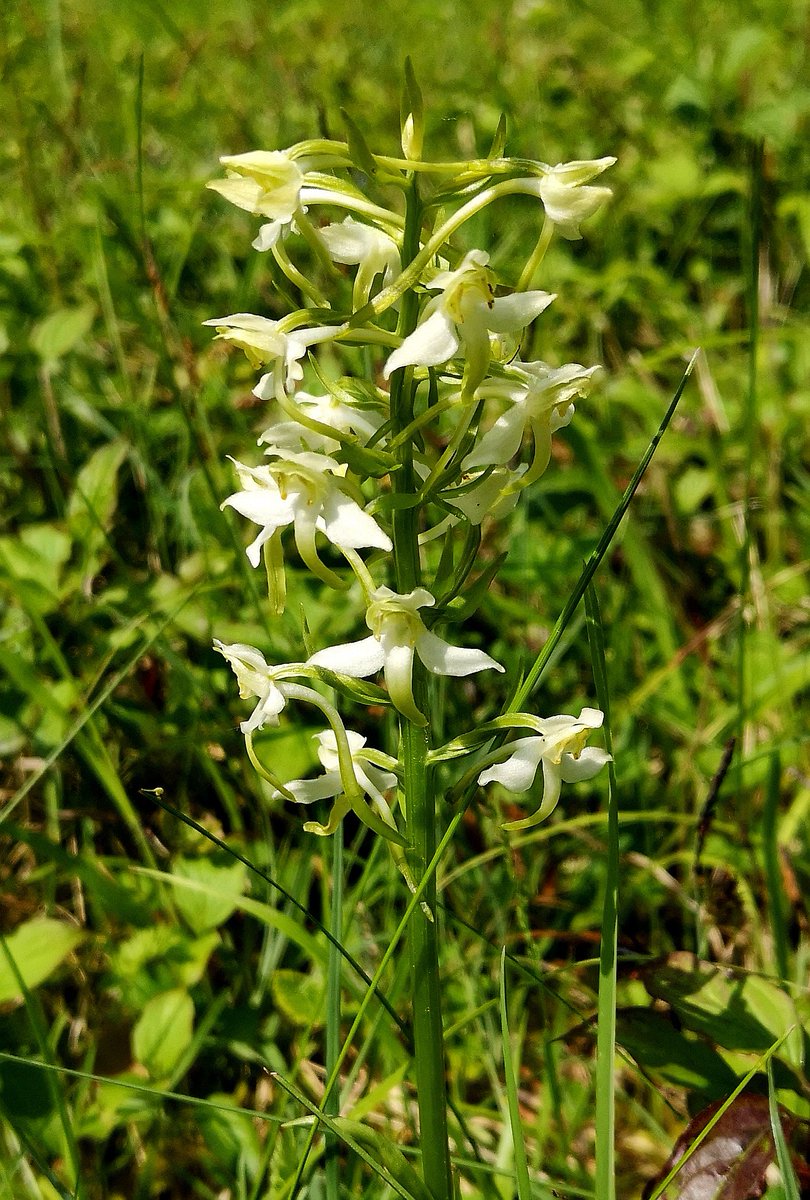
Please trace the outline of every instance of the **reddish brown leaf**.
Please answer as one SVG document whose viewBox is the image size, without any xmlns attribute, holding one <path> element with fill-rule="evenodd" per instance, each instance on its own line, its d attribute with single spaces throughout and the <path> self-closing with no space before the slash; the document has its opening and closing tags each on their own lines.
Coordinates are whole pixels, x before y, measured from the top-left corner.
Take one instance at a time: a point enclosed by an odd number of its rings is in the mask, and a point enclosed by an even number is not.
<svg viewBox="0 0 810 1200">
<path fill-rule="evenodd" d="M 736 1099 L 715 1124 L 705 1139 L 687 1159 L 665 1193 L 669 1200 L 759 1200 L 766 1188 L 766 1172 L 775 1157 L 767 1097 L 745 1093 Z M 704 1109 L 693 1119 L 679 1138 L 659 1176 L 648 1184 L 644 1191 L 645 1200 L 683 1157 L 720 1108 L 722 1102 L 716 1102 Z M 780 1107 L 780 1117 L 786 1140 L 792 1136 L 797 1124 L 796 1118 Z"/>
</svg>

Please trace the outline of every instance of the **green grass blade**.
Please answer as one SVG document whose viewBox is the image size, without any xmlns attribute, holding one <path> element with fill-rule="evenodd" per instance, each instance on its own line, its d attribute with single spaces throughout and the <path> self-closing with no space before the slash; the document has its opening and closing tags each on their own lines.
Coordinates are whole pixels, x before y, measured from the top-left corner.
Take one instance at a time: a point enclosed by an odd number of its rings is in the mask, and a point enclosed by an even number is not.
<svg viewBox="0 0 810 1200">
<path fill-rule="evenodd" d="M 317 1119 L 314 1128 L 319 1123 L 323 1124 L 330 1133 L 343 1142 L 374 1171 L 393 1192 L 404 1200 L 422 1200 L 411 1191 L 405 1188 L 393 1174 L 355 1139 L 349 1136 L 343 1125 L 314 1104 L 294 1085 L 276 1072 L 271 1072 L 271 1078 L 303 1108 Z"/>
<path fill-rule="evenodd" d="M 519 1108 L 517 1080 L 511 1049 L 506 984 L 506 956 L 504 947 L 501 952 L 500 963 L 500 1017 L 504 1075 L 514 1155 L 515 1178 L 518 1200 L 531 1200 L 531 1187 Z"/>
<path fill-rule="evenodd" d="M 597 1027 L 595 1184 L 597 1196 L 602 1200 L 615 1200 L 615 1122 L 614 1067 L 616 1048 L 617 958 L 619 863 L 619 829 L 617 792 L 613 760 L 608 765 L 607 860 L 601 931 Z M 605 717 L 604 725 L 605 741 L 608 752 L 613 752 L 610 719 L 610 697 L 605 658 L 604 632 L 597 595 L 590 583 L 585 595 L 588 633 L 597 698 Z"/>
<path fill-rule="evenodd" d="M 779 1113 L 773 1076 L 772 1061 L 769 1061 L 767 1067 L 769 1115 L 774 1142 L 777 1162 L 780 1171 L 785 1200 L 800 1200 L 799 1186 L 791 1160 L 789 1149 L 787 1145 Z"/>
<path fill-rule="evenodd" d="M 674 414 L 693 369 L 699 351 L 695 351 L 658 428 L 640 461 L 619 503 L 607 524 L 596 546 L 587 561 L 577 584 L 571 593 L 549 637 L 508 707 L 508 711 L 519 711 L 525 704 L 537 685 L 553 653 L 595 573 L 611 544 L 622 520 L 666 430 Z"/>
<path fill-rule="evenodd" d="M 16 979 L 17 984 L 23 997 L 27 1016 L 40 1052 L 47 1062 L 52 1063 L 52 1052 L 42 1010 L 37 999 L 26 983 L 24 978 L 3 934 L 0 931 L 0 949 Z M 77 1199 L 84 1195 L 81 1189 L 80 1168 L 80 1155 L 66 1100 L 59 1082 L 50 1076 L 50 1090 L 58 1115 L 58 1120 L 61 1127 L 68 1156 L 75 1189 L 74 1194 Z"/>
<path fill-rule="evenodd" d="M 315 927 L 354 970 L 367 987 L 372 988 L 372 980 L 357 960 L 343 946 L 330 929 L 310 913 L 308 909 L 270 875 L 219 837 L 168 802 L 155 792 L 148 792 L 160 807 L 243 865 L 277 892 Z M 378 991 L 378 999 L 395 1023 L 406 1040 L 406 1045 L 410 1040 L 410 1032 L 407 1024 L 399 1015 L 384 995 Z"/>
<path fill-rule="evenodd" d="M 780 796 L 781 758 L 777 748 L 771 755 L 765 790 L 762 823 L 763 850 L 768 902 L 768 911 L 778 975 L 783 980 L 788 980 L 789 964 L 789 954 L 787 934 L 787 920 L 781 876 L 777 835 L 777 820 Z"/>
<path fill-rule="evenodd" d="M 341 822 L 333 838 L 331 876 L 330 944 L 328 963 L 326 1014 L 326 1074 L 331 1075 L 337 1062 L 340 1048 L 341 1000 L 341 955 L 339 947 L 343 924 L 343 825 Z M 339 1200 L 339 1180 L 340 1166 L 337 1150 L 337 1140 L 331 1132 L 326 1134 L 326 1148 L 325 1183 L 327 1200 Z M 338 1116 L 340 1099 L 338 1089 L 334 1088 L 324 1098 L 324 1110 L 330 1117 Z"/>
<path fill-rule="evenodd" d="M 229 1114 L 245 1115 L 272 1124 L 283 1124 L 283 1118 L 271 1114 L 264 1110 L 258 1110 L 236 1105 L 231 1105 L 147 1085 L 115 1077 L 110 1077 L 34 1059 L 0 1050 L 0 1062 L 7 1062 L 25 1066 L 93 1083 L 117 1087 L 148 1096 L 161 1101 L 167 1100 L 189 1105 L 195 1108 L 205 1108 Z"/>
</svg>

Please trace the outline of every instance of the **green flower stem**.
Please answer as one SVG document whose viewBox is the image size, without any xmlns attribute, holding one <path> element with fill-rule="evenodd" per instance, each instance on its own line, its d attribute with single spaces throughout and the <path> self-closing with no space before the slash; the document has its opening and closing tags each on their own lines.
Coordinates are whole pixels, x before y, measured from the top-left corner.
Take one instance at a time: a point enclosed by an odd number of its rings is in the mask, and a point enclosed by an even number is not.
<svg viewBox="0 0 810 1200">
<path fill-rule="evenodd" d="M 340 277 L 337 268 L 330 255 L 325 242 L 318 230 L 300 208 L 296 211 L 294 219 L 297 227 L 329 278 L 336 279 Z"/>
<path fill-rule="evenodd" d="M 326 308 L 327 304 L 326 300 L 296 266 L 292 262 L 280 241 L 271 250 L 272 256 L 282 272 L 291 283 L 298 288 L 310 303 L 315 307 Z"/>
<path fill-rule="evenodd" d="M 328 964 L 327 997 L 326 1056 L 325 1062 L 327 1077 L 336 1072 L 340 1052 L 341 974 L 342 964 L 340 948 L 343 931 L 343 826 L 340 822 L 333 836 L 333 850 L 331 876 L 332 886 L 330 921 L 330 931 L 334 940 L 330 942 Z M 327 1200 L 338 1200 L 340 1191 L 339 1184 L 340 1166 L 337 1141 L 333 1134 L 327 1132 L 325 1139 L 326 1162 L 325 1173 Z M 324 1096 L 324 1112 L 333 1117 L 338 1115 L 340 1102 L 339 1091 L 337 1087 Z"/>
<path fill-rule="evenodd" d="M 446 1109 L 446 1090 L 440 991 L 437 924 L 417 908 L 409 923 L 415 1065 L 424 1183 L 434 1200 L 453 1200 Z M 436 850 L 436 816 L 431 774 L 428 766 L 429 730 L 404 719 L 400 720 L 403 773 L 403 796 L 415 883 L 419 885 Z M 418 539 L 418 507 L 395 508 L 393 515 L 394 556 L 397 590 L 405 594 L 421 584 Z M 413 422 L 413 372 L 403 369 L 393 373 L 391 385 L 392 432 L 395 436 Z M 417 183 L 413 180 L 408 194 L 403 259 L 406 264 L 418 253 L 421 218 Z M 419 488 L 414 469 L 412 440 L 406 437 L 397 447 L 400 470 L 395 474 L 397 491 L 412 497 Z M 413 290 L 404 294 L 397 331 L 404 338 L 417 326 L 418 302 Z M 415 657 L 413 669 L 413 692 L 418 710 L 428 712 L 426 671 Z M 436 894 L 435 878 L 431 876 L 422 895 L 427 910 L 435 912 Z"/>
<path fill-rule="evenodd" d="M 519 292 L 530 289 L 534 278 L 542 263 L 553 236 L 554 228 L 554 223 L 546 218 L 544 222 L 536 245 L 522 272 L 515 290 Z"/>
</svg>

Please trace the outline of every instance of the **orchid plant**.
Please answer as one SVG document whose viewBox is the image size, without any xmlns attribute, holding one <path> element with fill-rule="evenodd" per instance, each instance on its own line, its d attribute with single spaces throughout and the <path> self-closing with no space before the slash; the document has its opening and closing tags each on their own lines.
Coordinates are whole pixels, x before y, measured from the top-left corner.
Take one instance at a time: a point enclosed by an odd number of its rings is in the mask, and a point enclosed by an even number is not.
<svg viewBox="0 0 810 1200">
<path fill-rule="evenodd" d="M 463 624 L 498 569 L 477 559 L 484 523 L 504 520 L 550 465 L 554 432 L 572 421 L 575 400 L 588 397 L 598 367 L 520 360 L 521 343 L 556 295 L 532 288 L 554 231 L 572 239 L 611 193 L 587 184 L 615 161 L 611 158 L 555 165 L 504 157 L 501 136 L 488 157 L 470 162 L 432 162 L 422 158 L 423 116 L 418 88 L 408 72 L 402 126 L 402 157 L 372 154 L 353 125 L 348 141 L 310 140 L 281 151 L 256 151 L 222 158 L 227 176 L 209 185 L 225 199 L 264 221 L 252 244 L 270 257 L 303 304 L 279 320 L 241 312 L 205 322 L 263 373 L 254 392 L 268 407 L 252 462 L 234 462 L 239 488 L 222 502 L 261 529 L 245 550 L 252 567 L 266 566 L 273 615 L 285 607 L 284 558 L 287 526 L 302 564 L 327 588 L 340 589 L 370 632 L 359 640 L 315 649 L 305 663 L 269 664 L 258 647 L 214 643 L 236 674 L 241 696 L 255 704 L 242 726 L 251 760 L 278 802 L 316 807 L 331 802 L 326 820 L 308 819 L 303 829 L 317 836 L 333 835 L 350 811 L 387 842 L 406 888 L 420 890 L 410 921 L 415 1052 L 425 1187 L 434 1200 L 450 1200 L 453 1190 L 445 1107 L 435 879 L 428 870 L 445 816 L 435 799 L 438 770 L 467 782 L 466 801 L 479 788 L 505 789 L 527 802 L 530 814 L 504 828 L 523 831 L 550 815 L 564 783 L 591 779 L 610 757 L 586 741 L 602 723 L 602 712 L 586 705 L 577 716 L 504 711 L 488 721 L 477 711 L 472 727 L 435 746 L 432 677 L 503 673 L 504 667 L 460 628 L 447 638 L 438 630 Z M 512 290 L 497 277 L 485 249 L 464 247 L 462 230 L 471 217 L 507 196 L 524 195 L 525 221 L 538 229 L 535 249 Z M 288 705 L 314 704 L 326 724 L 317 746 L 324 773 L 313 779 L 283 781 L 281 766 L 263 762 L 253 736 L 282 720 Z M 398 732 L 395 746 L 375 746 L 346 726 L 341 707 L 356 721 L 370 697 L 358 680 L 382 676 L 373 701 L 394 710 Z M 362 347 L 371 378 L 330 378 L 315 356 L 326 343 L 339 362 L 342 347 Z M 293 261 L 304 246 L 311 276 Z M 321 395 L 304 390 L 305 375 L 319 383 Z M 357 187 L 358 177 L 367 178 L 373 200 Z M 324 277 L 334 294 L 320 294 Z"/>
</svg>

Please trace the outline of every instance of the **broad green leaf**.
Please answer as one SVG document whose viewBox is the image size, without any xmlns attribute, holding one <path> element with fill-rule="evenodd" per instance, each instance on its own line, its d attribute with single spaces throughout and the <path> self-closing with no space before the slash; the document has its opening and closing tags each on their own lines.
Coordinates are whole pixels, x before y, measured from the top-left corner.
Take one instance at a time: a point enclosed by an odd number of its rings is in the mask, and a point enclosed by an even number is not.
<svg viewBox="0 0 810 1200">
<path fill-rule="evenodd" d="M 53 599 L 54 604 L 58 604 L 57 590 L 61 570 L 71 553 L 71 540 L 63 530 L 43 522 L 23 527 L 17 535 L 0 538 L 0 568 L 17 583 L 25 580 L 46 591 Z M 41 612 L 48 611 L 40 607 Z"/>
<path fill-rule="evenodd" d="M 10 955 L 27 989 L 35 988 L 52 974 L 67 956 L 84 938 L 85 934 L 73 925 L 48 918 L 35 918 L 19 926 L 0 943 L 0 1003 L 21 999 L 23 994 L 16 974 L 9 960 Z"/>
<path fill-rule="evenodd" d="M 30 337 L 31 346 L 43 361 L 51 362 L 57 361 L 75 347 L 77 343 L 85 337 L 91 328 L 95 314 L 95 305 L 87 304 L 73 308 L 62 308 L 50 314 L 37 324 L 32 331 Z"/>
<path fill-rule="evenodd" d="M 229 1107 L 228 1111 L 205 1108 L 198 1109 L 195 1118 L 204 1138 L 207 1149 L 212 1153 L 216 1162 L 224 1166 L 232 1177 L 240 1176 L 243 1170 L 249 1179 L 254 1180 L 260 1168 L 261 1158 L 261 1142 L 254 1118 L 250 1115 L 236 1112 Z M 230 1107 L 234 1098 L 226 1093 L 215 1093 L 207 1097 L 208 1101 L 219 1102 Z"/>
<path fill-rule="evenodd" d="M 677 952 L 645 968 L 642 973 L 645 986 L 652 996 L 668 1001 L 686 1027 L 705 1036 L 726 1049 L 758 1053 L 766 1050 L 777 1040 L 793 1029 L 783 1045 L 779 1056 L 801 1069 L 803 1063 L 803 1032 L 799 1024 L 796 1009 L 790 997 L 775 984 L 761 977 L 727 969 L 697 959 L 687 952 Z"/>
<path fill-rule="evenodd" d="M 105 550 L 106 536 L 116 509 L 118 493 L 118 472 L 128 449 L 125 441 L 115 440 L 99 447 L 79 471 L 69 500 L 67 516 L 70 534 L 79 551 L 82 573 L 95 575 L 100 565 L 99 559 Z"/>
<path fill-rule="evenodd" d="M 175 875 L 207 885 L 207 891 L 178 890 L 175 897 L 177 907 L 190 928 L 197 934 L 216 928 L 225 922 L 237 908 L 238 897 L 245 891 L 246 869 L 242 863 L 229 858 L 225 859 L 201 858 L 193 859 L 177 858 L 172 869 Z"/>
<path fill-rule="evenodd" d="M 144 1066 L 153 1078 L 164 1078 L 169 1075 L 190 1043 L 193 1035 L 194 1005 L 188 992 L 181 988 L 175 988 L 154 997 L 147 1003 L 132 1032 L 132 1045 L 136 1060 Z"/>
<path fill-rule="evenodd" d="M 203 937 L 192 937 L 178 927 L 161 924 L 139 930 L 115 949 L 111 956 L 111 968 L 125 992 L 127 1004 L 142 1005 L 156 994 L 180 985 L 189 987 L 198 982 L 204 973 L 207 962 L 219 942 L 219 935 L 214 931 Z"/>
<path fill-rule="evenodd" d="M 322 769 L 319 764 L 317 756 L 317 744 L 315 737 L 317 730 L 311 727 L 290 725 L 264 729 L 255 736 L 254 746 L 262 763 L 284 780 L 303 778 Z"/>
<path fill-rule="evenodd" d="M 90 1103 L 77 1116 L 76 1136 L 101 1141 L 106 1140 L 116 1127 L 154 1116 L 160 1101 L 160 1092 L 152 1096 L 141 1090 L 136 1091 L 120 1086 L 115 1082 L 104 1081 L 95 1085 Z M 129 1082 L 143 1086 L 143 1073 L 124 1072 L 116 1075 L 116 1080 L 122 1083 Z"/>
<path fill-rule="evenodd" d="M 674 1027 L 671 1021 L 665 1014 L 642 1008 L 631 1008 L 617 1011 L 617 1040 L 636 1060 L 643 1069 L 654 1072 L 675 1085 L 704 1093 L 712 1097 L 728 1094 L 736 1083 L 736 1075 L 719 1054 L 707 1043 L 688 1037 Z"/>
<path fill-rule="evenodd" d="M 327 954 L 323 942 L 308 931 L 290 914 L 247 896 L 239 896 L 237 905 L 239 909 L 251 915 L 267 926 L 276 930 L 296 944 L 315 962 L 326 964 Z M 194 880 L 189 880 L 150 868 L 136 867 L 132 869 L 143 877 L 162 881 L 170 884 L 177 890 L 211 891 L 209 884 Z"/>
<path fill-rule="evenodd" d="M 0 1108 L 4 1105 L 7 1111 L 12 1112 L 17 1119 L 35 1119 L 47 1117 L 54 1109 L 54 1094 L 46 1073 L 36 1066 L 17 1062 L 0 1062 Z"/>
<path fill-rule="evenodd" d="M 325 1017 L 324 1004 L 324 985 L 313 975 L 287 969 L 279 969 L 274 972 L 271 981 L 271 990 L 274 1003 L 293 1024 L 304 1026 L 322 1026 Z"/>
</svg>

